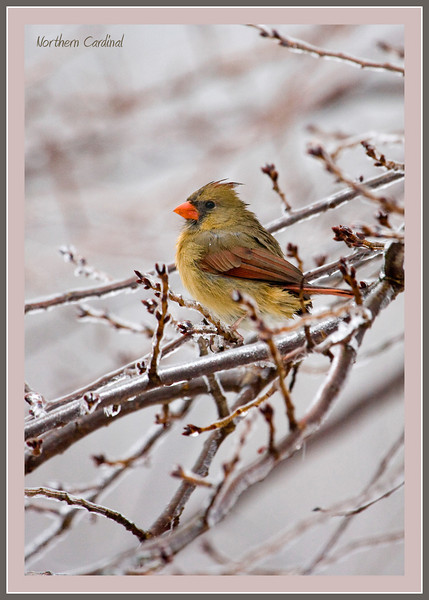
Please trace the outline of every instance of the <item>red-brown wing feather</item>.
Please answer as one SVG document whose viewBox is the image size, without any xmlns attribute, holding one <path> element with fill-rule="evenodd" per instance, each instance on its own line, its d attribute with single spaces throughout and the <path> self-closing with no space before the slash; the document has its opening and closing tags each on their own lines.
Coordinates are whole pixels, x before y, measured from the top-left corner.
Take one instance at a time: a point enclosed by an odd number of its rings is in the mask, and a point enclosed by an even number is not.
<svg viewBox="0 0 429 600">
<path fill-rule="evenodd" d="M 301 283 L 303 277 L 301 271 L 296 267 L 284 259 L 273 254 L 267 250 L 262 248 L 252 249 L 241 247 L 235 247 L 228 250 L 223 250 L 207 255 L 200 263 L 202 269 L 209 272 L 234 277 L 251 279 L 270 282 L 280 284 L 297 283 Z"/>
<path fill-rule="evenodd" d="M 229 250 L 223 250 L 218 252 L 209 254 L 200 262 L 200 265 L 203 270 L 218 274 L 228 274 L 228 271 L 241 265 L 241 259 Z"/>
</svg>

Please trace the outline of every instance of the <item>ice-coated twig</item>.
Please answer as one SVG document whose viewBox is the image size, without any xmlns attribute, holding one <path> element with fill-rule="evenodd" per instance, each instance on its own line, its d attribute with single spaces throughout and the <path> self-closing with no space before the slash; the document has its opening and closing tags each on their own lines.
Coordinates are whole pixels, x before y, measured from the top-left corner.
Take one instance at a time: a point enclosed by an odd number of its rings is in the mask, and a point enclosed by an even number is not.
<svg viewBox="0 0 429 600">
<path fill-rule="evenodd" d="M 79 254 L 73 246 L 63 246 L 58 249 L 65 261 L 71 263 L 76 266 L 75 272 L 75 276 L 83 276 L 105 282 L 109 282 L 112 278 L 105 273 L 89 265 L 87 259 L 83 256 Z"/>
<path fill-rule="evenodd" d="M 144 531 L 139 528 L 132 522 L 127 519 L 120 513 L 103 506 L 98 505 L 83 498 L 75 497 L 61 490 L 56 490 L 42 487 L 36 488 L 25 488 L 25 495 L 28 497 L 40 497 L 40 496 L 65 502 L 69 505 L 83 508 L 90 512 L 101 515 L 116 522 L 124 527 L 139 539 L 140 542 L 148 539 L 149 535 Z"/>
<path fill-rule="evenodd" d="M 78 305 L 78 319 L 82 321 L 105 323 L 117 331 L 121 331 L 146 335 L 151 337 L 154 333 L 152 328 L 144 324 L 139 324 L 130 322 L 115 316 L 105 310 L 98 310 L 88 305 L 80 304 L 82 305 Z"/>
<path fill-rule="evenodd" d="M 155 314 L 157 321 L 157 326 L 153 342 L 152 352 L 147 373 L 150 384 L 151 383 L 159 384 L 160 382 L 158 374 L 158 362 L 161 354 L 160 347 L 164 332 L 164 328 L 169 319 L 168 310 L 168 292 L 169 288 L 168 279 L 168 273 L 165 265 L 160 266 L 156 263 L 155 268 L 159 277 L 161 280 L 161 290 L 155 294 L 159 294 L 161 302 L 161 310 L 155 310 Z"/>
<path fill-rule="evenodd" d="M 264 25 L 248 24 L 248 26 L 256 28 L 262 37 L 277 40 L 279 45 L 295 52 L 306 53 L 316 57 L 339 60 L 343 62 L 352 64 L 363 69 L 380 70 L 393 72 L 404 76 L 405 73 L 404 68 L 390 63 L 380 63 L 354 57 L 343 52 L 335 52 L 317 47 L 308 43 L 282 35 L 275 29 L 270 29 Z"/>
<path fill-rule="evenodd" d="M 273 338 L 273 331 L 266 325 L 259 312 L 253 299 L 246 295 L 236 291 L 235 293 L 234 300 L 246 308 L 250 317 L 256 328 L 260 339 L 267 344 L 271 357 L 275 364 L 279 379 L 279 387 L 285 403 L 286 411 L 291 431 L 297 428 L 298 425 L 295 416 L 295 409 L 285 382 L 286 376 L 287 375 L 281 355 L 277 346 Z"/>
<path fill-rule="evenodd" d="M 404 434 L 402 431 L 400 435 L 387 451 L 379 463 L 371 479 L 363 491 L 363 500 L 355 504 L 357 508 L 348 511 L 347 518 L 342 520 L 335 530 L 328 539 L 318 554 L 313 559 L 309 565 L 303 570 L 303 574 L 312 574 L 319 565 L 323 563 L 328 556 L 333 548 L 349 526 L 354 516 L 360 513 L 362 505 L 364 510 L 369 507 L 374 502 L 386 497 L 398 489 L 402 486 L 402 482 L 390 490 L 384 491 L 380 498 L 368 502 L 368 496 L 384 474 L 385 474 L 398 451 L 403 447 L 404 439 Z"/>
<path fill-rule="evenodd" d="M 405 171 L 405 164 L 401 163 L 391 160 L 387 160 L 384 154 L 378 153 L 375 147 L 367 141 L 360 142 L 365 149 L 367 154 L 374 162 L 374 166 L 379 167 L 383 167 L 388 170 L 399 171 Z"/>
<path fill-rule="evenodd" d="M 253 400 L 245 404 L 241 405 L 225 417 L 214 422 L 207 426 L 201 427 L 190 424 L 186 425 L 183 435 L 191 435 L 198 434 L 223 428 L 227 426 L 240 416 L 247 414 L 249 410 L 259 406 L 274 394 L 279 389 L 276 381 L 268 390 L 268 391 L 261 395 L 255 400 Z"/>
<path fill-rule="evenodd" d="M 366 184 L 354 180 L 345 174 L 335 162 L 331 156 L 321 144 L 317 145 L 310 145 L 308 148 L 308 153 L 324 162 L 326 170 L 334 175 L 340 181 L 344 183 L 354 190 L 354 191 L 370 200 L 379 204 L 385 211 L 397 213 L 403 215 L 405 209 L 385 197 L 380 197 L 375 195 Z"/>
</svg>

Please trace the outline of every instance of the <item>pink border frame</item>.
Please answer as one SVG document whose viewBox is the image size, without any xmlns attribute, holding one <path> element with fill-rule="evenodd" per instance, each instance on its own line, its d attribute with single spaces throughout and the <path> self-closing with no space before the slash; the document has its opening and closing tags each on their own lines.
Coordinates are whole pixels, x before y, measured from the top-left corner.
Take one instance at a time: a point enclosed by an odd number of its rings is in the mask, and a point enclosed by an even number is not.
<svg viewBox="0 0 429 600">
<path fill-rule="evenodd" d="M 422 211 L 421 174 L 421 132 L 422 120 L 421 63 L 422 7 L 268 7 L 95 7 L 8 7 L 8 16 L 8 317 L 9 321 L 8 354 L 8 592 L 138 592 L 250 592 L 280 593 L 291 592 L 421 592 L 421 400 L 422 396 L 421 341 L 422 310 L 421 291 L 421 215 Z M 407 286 L 405 298 L 406 305 L 405 366 L 406 419 L 405 562 L 405 575 L 392 577 L 314 576 L 310 577 L 258 576 L 163 576 L 139 578 L 131 577 L 38 577 L 24 576 L 23 552 L 24 528 L 22 493 L 23 481 L 16 473 L 22 473 L 22 440 L 21 436 L 23 409 L 21 401 L 24 363 L 22 306 L 24 302 L 23 272 L 16 265 L 24 265 L 24 25 L 29 24 L 90 23 L 117 24 L 129 22 L 134 24 L 215 23 L 321 23 L 403 24 L 405 28 L 406 68 L 405 92 L 406 158 L 407 165 L 406 190 L 407 245 L 406 258 Z"/>
</svg>

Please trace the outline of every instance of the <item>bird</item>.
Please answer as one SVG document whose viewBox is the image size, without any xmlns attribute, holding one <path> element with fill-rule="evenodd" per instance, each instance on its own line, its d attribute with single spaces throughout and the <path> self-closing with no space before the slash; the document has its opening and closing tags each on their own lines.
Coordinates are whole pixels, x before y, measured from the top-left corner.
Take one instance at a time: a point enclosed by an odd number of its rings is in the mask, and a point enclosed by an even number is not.
<svg viewBox="0 0 429 600">
<path fill-rule="evenodd" d="M 355 295 L 351 290 L 317 287 L 308 283 L 300 269 L 285 259 L 279 243 L 261 224 L 256 216 L 238 196 L 237 187 L 239 183 L 221 180 L 208 183 L 189 196 L 185 202 L 176 207 L 173 211 L 185 219 L 185 224 L 177 241 L 175 262 L 183 284 L 192 297 L 228 326 L 237 324 L 247 316 L 247 309 L 234 298 L 234 293 L 250 296 L 256 304 L 261 316 L 273 323 L 281 322 L 310 309 L 312 294 L 327 294 L 350 298 Z"/>
</svg>

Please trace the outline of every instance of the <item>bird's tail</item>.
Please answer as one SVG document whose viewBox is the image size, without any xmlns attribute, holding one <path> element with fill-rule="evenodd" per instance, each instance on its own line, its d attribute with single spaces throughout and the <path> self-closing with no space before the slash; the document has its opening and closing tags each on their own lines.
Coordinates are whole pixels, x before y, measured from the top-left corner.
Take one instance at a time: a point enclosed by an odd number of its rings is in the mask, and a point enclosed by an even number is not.
<svg viewBox="0 0 429 600">
<path fill-rule="evenodd" d="M 335 288 L 322 287 L 312 286 L 308 284 L 304 284 L 302 287 L 298 284 L 288 284 L 286 290 L 294 292 L 298 294 L 302 291 L 304 294 L 308 294 L 312 295 L 316 294 L 323 295 L 333 295 L 351 298 L 354 297 L 354 291 L 350 290 Z"/>
</svg>

